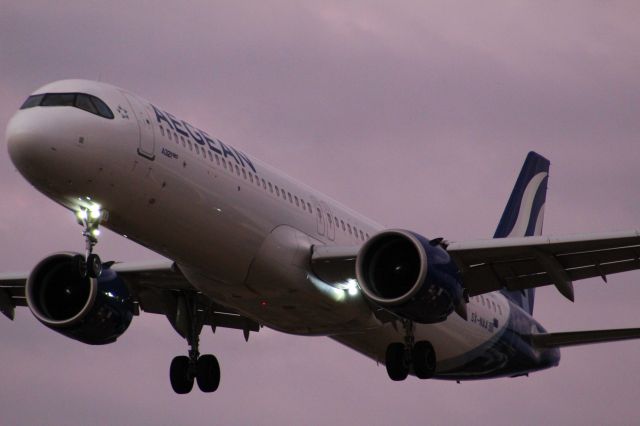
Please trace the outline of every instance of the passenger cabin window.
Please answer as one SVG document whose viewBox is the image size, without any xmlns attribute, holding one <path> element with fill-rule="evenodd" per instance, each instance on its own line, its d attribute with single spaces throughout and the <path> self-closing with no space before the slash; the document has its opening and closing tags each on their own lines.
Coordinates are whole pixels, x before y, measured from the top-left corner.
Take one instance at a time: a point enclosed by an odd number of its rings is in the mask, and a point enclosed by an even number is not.
<svg viewBox="0 0 640 426">
<path fill-rule="evenodd" d="M 80 93 L 48 93 L 29 96 L 19 109 L 26 109 L 38 106 L 48 107 L 55 106 L 68 106 L 75 107 L 99 116 L 109 119 L 113 119 L 114 115 L 110 109 L 103 101 L 96 97 L 91 95 Z"/>
</svg>

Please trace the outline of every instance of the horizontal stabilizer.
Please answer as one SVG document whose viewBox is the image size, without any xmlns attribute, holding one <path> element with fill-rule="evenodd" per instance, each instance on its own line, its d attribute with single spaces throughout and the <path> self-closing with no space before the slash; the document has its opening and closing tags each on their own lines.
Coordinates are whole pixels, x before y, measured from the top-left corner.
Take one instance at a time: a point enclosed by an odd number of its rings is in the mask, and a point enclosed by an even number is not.
<svg viewBox="0 0 640 426">
<path fill-rule="evenodd" d="M 609 342 L 636 339 L 640 339 L 640 328 L 631 328 L 627 329 L 596 330 L 592 331 L 567 332 L 531 335 L 533 345 L 539 348 L 552 348 Z"/>
</svg>

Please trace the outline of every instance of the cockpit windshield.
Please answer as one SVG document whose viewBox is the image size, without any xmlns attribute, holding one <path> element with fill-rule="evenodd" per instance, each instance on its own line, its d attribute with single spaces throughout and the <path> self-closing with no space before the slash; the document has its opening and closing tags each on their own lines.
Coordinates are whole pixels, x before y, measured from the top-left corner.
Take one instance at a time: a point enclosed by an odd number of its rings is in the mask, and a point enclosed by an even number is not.
<svg viewBox="0 0 640 426">
<path fill-rule="evenodd" d="M 48 93 L 46 94 L 40 94 L 29 96 L 19 109 L 26 109 L 38 106 L 46 107 L 53 106 L 69 106 L 78 108 L 99 116 L 112 120 L 114 116 L 111 110 L 103 101 L 96 97 L 91 95 L 80 93 Z"/>
</svg>

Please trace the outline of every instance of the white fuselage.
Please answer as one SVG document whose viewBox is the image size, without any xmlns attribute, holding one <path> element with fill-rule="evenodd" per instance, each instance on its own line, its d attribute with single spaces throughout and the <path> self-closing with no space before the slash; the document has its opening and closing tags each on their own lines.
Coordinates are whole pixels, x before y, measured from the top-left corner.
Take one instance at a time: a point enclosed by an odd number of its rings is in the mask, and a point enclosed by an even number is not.
<svg viewBox="0 0 640 426">
<path fill-rule="evenodd" d="M 370 306 L 360 293 L 336 288 L 322 282 L 311 273 L 309 257 L 312 245 L 359 246 L 383 227 L 307 186 L 248 156 L 130 93 L 106 84 L 80 80 L 66 80 L 42 87 L 34 93 L 81 92 L 96 95 L 111 107 L 115 116 L 112 121 L 73 107 L 37 107 L 17 112 L 9 125 L 8 142 L 12 160 L 29 181 L 48 197 L 74 211 L 90 203 L 99 203 L 109 214 L 104 226 L 175 261 L 194 287 L 218 303 L 234 309 L 266 326 L 288 333 L 329 336 L 376 360 L 383 360 L 387 344 L 404 339 L 402 331 L 391 323 L 382 324 L 372 313 Z M 468 321 L 455 314 L 440 324 L 416 326 L 416 339 L 431 340 L 436 351 L 439 370 L 452 368 L 468 354 L 500 335 L 514 306 L 498 293 L 472 298 L 468 306 Z"/>
</svg>

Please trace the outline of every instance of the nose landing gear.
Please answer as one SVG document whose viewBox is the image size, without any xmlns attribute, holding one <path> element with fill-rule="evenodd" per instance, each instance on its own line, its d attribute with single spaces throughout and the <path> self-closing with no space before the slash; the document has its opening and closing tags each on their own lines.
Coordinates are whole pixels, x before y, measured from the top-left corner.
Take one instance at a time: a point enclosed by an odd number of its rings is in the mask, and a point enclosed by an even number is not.
<svg viewBox="0 0 640 426">
<path fill-rule="evenodd" d="M 386 357 L 385 361 L 387 372 L 390 378 L 395 381 L 401 381 L 406 379 L 411 368 L 417 377 L 421 379 L 426 379 L 434 377 L 436 366 L 436 358 L 434 349 L 430 342 L 426 341 L 421 341 L 415 342 L 413 321 L 403 319 L 402 324 L 405 331 L 405 343 L 395 342 L 388 345 L 386 352 Z"/>
<path fill-rule="evenodd" d="M 73 258 L 74 266 L 79 273 L 81 277 L 98 278 L 102 272 L 102 263 L 100 258 L 97 254 L 93 253 L 93 248 L 98 242 L 98 237 L 100 234 L 99 225 L 105 213 L 97 205 L 89 209 L 82 208 L 77 212 L 76 216 L 80 225 L 84 227 L 82 234 L 85 240 L 85 256 L 77 255 Z"/>
</svg>

